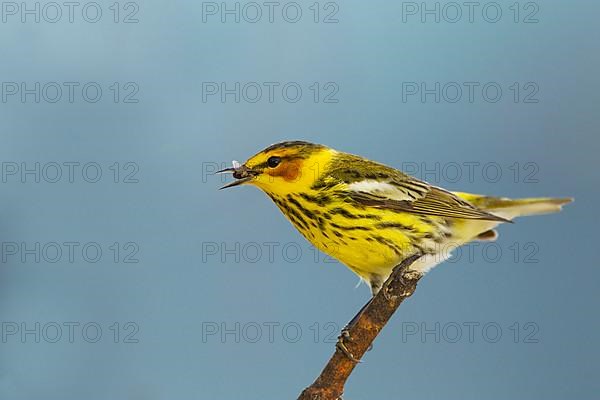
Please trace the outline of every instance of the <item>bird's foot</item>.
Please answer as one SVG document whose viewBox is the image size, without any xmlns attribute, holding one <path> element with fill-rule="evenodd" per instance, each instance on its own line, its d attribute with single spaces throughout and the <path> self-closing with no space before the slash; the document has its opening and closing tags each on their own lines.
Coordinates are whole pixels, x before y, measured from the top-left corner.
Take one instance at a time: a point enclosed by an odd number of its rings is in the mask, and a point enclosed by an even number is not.
<svg viewBox="0 0 600 400">
<path fill-rule="evenodd" d="M 393 301 L 397 296 L 392 294 L 390 288 L 386 286 L 384 286 L 383 289 L 383 296 L 389 303 L 389 301 Z M 404 285 L 404 281 L 400 277 L 400 281 L 402 285 Z"/>
<path fill-rule="evenodd" d="M 337 342 L 336 347 L 347 357 L 352 361 L 356 363 L 362 362 L 354 356 L 349 350 L 346 345 L 346 342 L 353 342 L 349 332 L 347 328 L 343 328 L 341 332 Z"/>
</svg>

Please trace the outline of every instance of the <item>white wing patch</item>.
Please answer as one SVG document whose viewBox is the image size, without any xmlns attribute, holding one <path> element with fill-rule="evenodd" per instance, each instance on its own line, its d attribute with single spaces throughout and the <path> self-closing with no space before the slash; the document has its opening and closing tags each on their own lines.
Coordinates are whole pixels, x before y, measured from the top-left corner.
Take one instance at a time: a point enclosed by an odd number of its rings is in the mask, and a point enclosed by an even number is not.
<svg viewBox="0 0 600 400">
<path fill-rule="evenodd" d="M 396 186 L 386 182 L 382 182 L 375 180 L 363 180 L 349 184 L 348 189 L 352 191 L 366 193 L 381 197 L 384 197 L 388 199 L 401 201 L 406 200 L 414 200 L 413 198 Z"/>
</svg>

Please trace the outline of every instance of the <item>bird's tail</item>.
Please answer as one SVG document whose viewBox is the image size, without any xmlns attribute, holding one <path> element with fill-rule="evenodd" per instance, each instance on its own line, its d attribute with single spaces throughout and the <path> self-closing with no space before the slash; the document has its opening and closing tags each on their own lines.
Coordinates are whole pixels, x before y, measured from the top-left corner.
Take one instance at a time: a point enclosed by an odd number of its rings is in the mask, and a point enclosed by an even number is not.
<svg viewBox="0 0 600 400">
<path fill-rule="evenodd" d="M 522 216 L 537 215 L 557 212 L 561 210 L 562 206 L 573 201 L 573 198 L 531 198 L 513 199 L 498 197 L 485 196 L 466 193 L 454 193 L 479 208 L 507 219 L 511 219 Z"/>
<path fill-rule="evenodd" d="M 561 210 L 562 206 L 573 201 L 573 198 L 533 198 L 513 199 L 480 195 L 460 192 L 454 192 L 455 195 L 477 207 L 490 213 L 508 220 L 518 217 L 523 216 L 544 214 L 557 212 Z M 453 240 L 455 245 L 462 245 L 473 240 L 486 241 L 493 241 L 499 236 L 494 228 L 502 222 L 491 220 L 484 220 L 464 219 L 455 222 Z M 432 268 L 436 263 L 427 264 L 427 262 L 418 260 L 415 267 L 411 266 L 411 269 L 415 268 L 425 272 Z M 443 257 L 450 257 L 450 252 L 442 253 Z M 444 246 L 446 250 L 453 246 Z M 437 261 L 440 262 L 439 255 Z"/>
</svg>

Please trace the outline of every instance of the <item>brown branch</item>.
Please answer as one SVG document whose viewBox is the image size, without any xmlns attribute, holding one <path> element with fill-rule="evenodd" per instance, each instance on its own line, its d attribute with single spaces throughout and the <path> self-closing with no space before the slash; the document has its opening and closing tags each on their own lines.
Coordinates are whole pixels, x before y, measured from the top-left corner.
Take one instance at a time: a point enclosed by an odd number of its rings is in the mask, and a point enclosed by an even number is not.
<svg viewBox="0 0 600 400">
<path fill-rule="evenodd" d="M 392 273 L 376 296 L 370 301 L 346 330 L 347 334 L 343 343 L 350 354 L 350 357 L 338 346 L 327 364 L 319 376 L 312 385 L 303 390 L 297 400 L 335 400 L 340 399 L 343 393 L 345 383 L 357 364 L 355 360 L 360 360 L 401 303 L 415 291 L 417 284 L 422 275 L 411 271 L 407 271 L 408 267 L 418 259 L 419 254 L 405 259 L 402 263 L 395 267 Z"/>
</svg>

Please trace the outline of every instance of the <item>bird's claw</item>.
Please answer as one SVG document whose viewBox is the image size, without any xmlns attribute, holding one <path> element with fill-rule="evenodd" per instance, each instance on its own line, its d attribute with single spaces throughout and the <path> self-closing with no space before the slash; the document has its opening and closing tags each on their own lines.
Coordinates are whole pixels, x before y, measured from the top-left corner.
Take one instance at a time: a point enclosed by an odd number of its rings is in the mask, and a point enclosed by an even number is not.
<svg viewBox="0 0 600 400">
<path fill-rule="evenodd" d="M 408 285 L 408 281 L 411 281 L 419 278 L 422 274 L 416 271 L 407 270 L 409 271 L 404 271 L 395 279 L 400 283 L 400 287 L 404 288 Z M 391 294 L 390 288 L 387 286 L 382 287 L 384 298 L 388 301 L 392 301 L 398 297 L 398 295 Z M 408 289 L 403 292 L 400 296 L 409 296 L 413 293 Z"/>
<path fill-rule="evenodd" d="M 354 356 L 348 349 L 345 344 L 345 341 L 351 342 L 352 340 L 350 336 L 350 334 L 347 328 L 343 328 L 341 332 L 337 342 L 336 344 L 336 348 L 337 348 L 347 357 L 352 361 L 356 363 L 360 363 L 361 361 L 355 357 Z"/>
<path fill-rule="evenodd" d="M 391 294 L 390 291 L 389 286 L 388 288 L 387 286 L 383 288 L 383 297 L 388 301 L 392 301 L 396 296 Z"/>
</svg>

